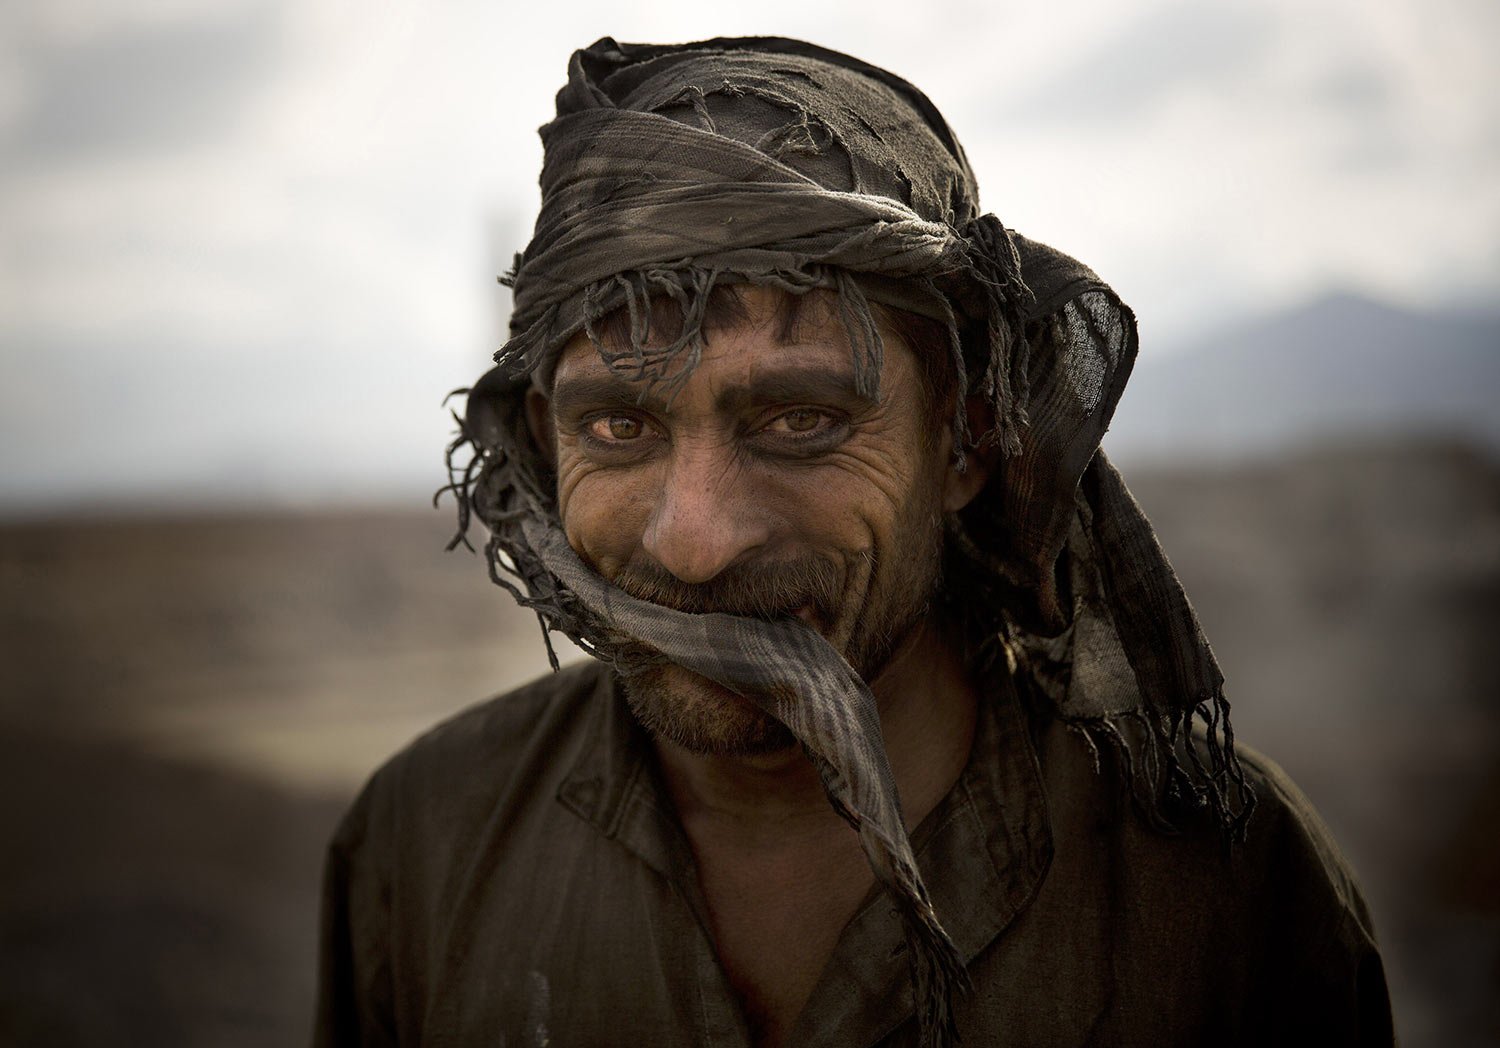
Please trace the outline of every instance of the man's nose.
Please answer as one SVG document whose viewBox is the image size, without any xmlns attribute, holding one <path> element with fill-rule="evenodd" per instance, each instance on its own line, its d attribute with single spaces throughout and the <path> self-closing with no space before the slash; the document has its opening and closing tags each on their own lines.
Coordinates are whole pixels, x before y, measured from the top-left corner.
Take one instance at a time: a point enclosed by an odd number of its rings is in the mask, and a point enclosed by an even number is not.
<svg viewBox="0 0 1500 1048">
<path fill-rule="evenodd" d="M 658 563 L 683 583 L 708 582 L 747 553 L 765 544 L 771 535 L 764 505 L 757 505 L 748 481 L 726 448 L 673 449 L 660 495 L 643 535 L 642 546 Z"/>
</svg>

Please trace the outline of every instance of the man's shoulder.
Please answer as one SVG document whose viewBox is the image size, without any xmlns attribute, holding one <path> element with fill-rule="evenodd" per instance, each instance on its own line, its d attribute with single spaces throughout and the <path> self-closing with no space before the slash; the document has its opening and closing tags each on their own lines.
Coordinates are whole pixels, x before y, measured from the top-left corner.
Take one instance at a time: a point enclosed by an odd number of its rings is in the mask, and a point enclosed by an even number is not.
<svg viewBox="0 0 1500 1048">
<path fill-rule="evenodd" d="M 537 733 L 570 733 L 582 729 L 582 715 L 609 680 L 608 669 L 592 658 L 541 676 L 512 690 L 477 703 L 445 719 L 416 738 L 389 760 L 385 768 L 396 767 L 408 774 L 418 769 L 431 774 L 472 771 L 477 767 L 502 768 L 530 745 Z"/>
<path fill-rule="evenodd" d="M 1255 792 L 1257 805 L 1255 818 L 1274 823 L 1276 830 L 1293 833 L 1304 840 L 1321 861 L 1331 864 L 1339 862 L 1341 856 L 1330 832 L 1310 800 L 1276 761 L 1258 750 L 1237 741 L 1235 751 L 1240 765 Z"/>
<path fill-rule="evenodd" d="M 1281 766 L 1262 753 L 1237 741 L 1234 750 L 1255 802 L 1242 839 L 1229 842 L 1208 809 L 1179 823 L 1175 844 L 1166 848 L 1180 872 L 1195 867 L 1204 891 L 1217 881 L 1224 905 L 1242 907 L 1248 919 L 1281 922 L 1286 933 L 1309 945 L 1316 942 L 1373 945 L 1374 935 L 1370 914 L 1352 867 L 1314 805 Z M 1156 832 L 1137 830 L 1137 842 L 1161 838 Z"/>
<path fill-rule="evenodd" d="M 1248 828 L 1246 846 L 1261 853 L 1261 861 L 1269 862 L 1268 873 L 1283 891 L 1293 881 L 1319 885 L 1337 901 L 1339 909 L 1373 940 L 1370 915 L 1350 865 L 1316 808 L 1278 763 L 1253 748 L 1237 743 L 1235 748 L 1242 768 L 1256 795 L 1256 806 Z"/>
<path fill-rule="evenodd" d="M 1243 906 L 1247 917 L 1263 914 L 1268 906 L 1297 910 L 1348 925 L 1344 932 L 1373 938 L 1368 910 L 1349 863 L 1310 800 L 1274 760 L 1237 741 L 1234 752 L 1256 802 L 1242 840 L 1230 840 L 1207 804 L 1195 812 L 1170 811 L 1168 825 L 1152 819 L 1128 774 L 1132 767 L 1139 772 L 1145 761 L 1126 762 L 1126 757 L 1055 721 L 1042 740 L 1040 753 L 1055 843 L 1059 849 L 1087 851 L 1113 840 L 1122 861 L 1113 875 L 1146 886 L 1170 886 L 1169 898 L 1186 891 L 1228 907 Z"/>
<path fill-rule="evenodd" d="M 612 686 L 608 668 L 591 659 L 544 676 L 525 685 L 466 708 L 424 732 L 387 760 L 370 778 L 345 820 L 344 837 L 371 825 L 399 822 L 413 830 L 424 825 L 443 827 L 482 817 L 524 777 L 533 786 L 551 769 L 578 752 L 587 732 L 589 710 Z"/>
<path fill-rule="evenodd" d="M 1390 1022 L 1383 975 L 1372 920 L 1353 870 L 1311 802 L 1276 762 L 1236 742 L 1239 765 L 1256 800 L 1242 840 L 1228 836 L 1208 805 L 1191 812 L 1169 811 L 1170 825 L 1155 818 L 1129 786 L 1123 759 L 1063 724 L 1043 736 L 1043 761 L 1054 847 L 1048 915 L 1064 925 L 1098 908 L 1110 912 L 1116 952 L 1139 985 L 1199 986 L 1225 1003 L 1265 1014 L 1243 1014 L 1245 1023 L 1280 1023 L 1300 1009 L 1316 1024 L 1359 1017 L 1374 1029 Z M 1257 1043 L 1283 1043 L 1269 1036 Z"/>
</svg>

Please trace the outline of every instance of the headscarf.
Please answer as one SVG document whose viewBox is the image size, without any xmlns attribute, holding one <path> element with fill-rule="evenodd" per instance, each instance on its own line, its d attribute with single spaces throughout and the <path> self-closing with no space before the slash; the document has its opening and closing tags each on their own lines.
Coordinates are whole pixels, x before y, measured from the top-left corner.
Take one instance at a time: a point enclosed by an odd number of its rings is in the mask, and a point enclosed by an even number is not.
<svg viewBox="0 0 1500 1048">
<path fill-rule="evenodd" d="M 883 348 L 870 303 L 908 310 L 943 324 L 958 382 L 954 447 L 998 442 L 1004 464 L 969 507 L 946 522 L 945 577 L 965 580 L 960 612 L 1007 657 L 1015 674 L 1095 747 L 1112 748 L 1139 808 L 1163 831 L 1194 809 L 1209 809 L 1231 838 L 1241 833 L 1254 801 L 1235 758 L 1221 676 L 1183 591 L 1139 508 L 1098 446 L 1138 350 L 1134 317 L 1108 286 L 1077 261 L 1016 234 L 979 206 L 976 181 L 959 143 L 932 103 L 908 82 L 854 58 L 800 41 L 757 36 L 677 45 L 628 45 L 606 38 L 572 56 L 554 120 L 543 127 L 542 207 L 532 240 L 503 280 L 515 290 L 510 338 L 472 391 L 449 457 L 450 490 L 458 496 L 461 542 L 474 514 L 490 529 L 485 549 L 491 577 L 553 628 L 624 671 L 666 658 L 753 700 L 788 726 L 815 764 L 833 806 L 857 831 L 872 869 L 898 906 L 909 941 L 915 1004 L 923 1045 L 953 1042 L 952 994 L 966 984 L 963 965 L 932 906 L 910 847 L 870 688 L 835 649 L 804 623 L 684 613 L 635 599 L 597 575 L 569 546 L 559 523 L 554 478 L 527 430 L 523 398 L 533 380 L 544 386 L 562 344 L 586 331 L 611 369 L 648 383 L 684 382 L 705 346 L 702 328 L 711 289 L 726 282 L 835 291 L 862 394 L 877 392 Z M 605 344 L 594 323 L 621 308 L 629 314 L 630 345 Z M 684 322 L 667 337 L 653 337 L 651 302 L 674 300 Z M 976 394 L 993 408 L 994 430 L 970 437 L 964 403 Z"/>
</svg>

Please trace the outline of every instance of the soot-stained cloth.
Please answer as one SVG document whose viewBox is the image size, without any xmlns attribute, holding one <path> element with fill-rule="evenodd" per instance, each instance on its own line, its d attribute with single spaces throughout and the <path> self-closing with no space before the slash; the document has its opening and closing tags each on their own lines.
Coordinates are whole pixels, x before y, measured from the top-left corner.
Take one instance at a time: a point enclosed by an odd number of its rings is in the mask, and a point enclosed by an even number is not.
<svg viewBox="0 0 1500 1048">
<path fill-rule="evenodd" d="M 316 1048 L 434 1045 L 750 1048 L 752 1035 L 716 953 L 690 847 L 653 761 L 652 746 L 621 696 L 617 676 L 592 659 L 471 709 L 426 734 L 378 771 L 339 827 L 327 866 Z M 1025 708 L 1002 664 L 979 679 L 981 698 L 972 753 L 953 788 L 912 834 L 915 855 L 974 989 L 955 1000 L 955 1028 L 965 1045 L 1261 1048 L 1268 1045 L 1389 1046 L 1392 1041 L 1386 988 L 1366 909 L 1343 861 L 1307 802 L 1272 764 L 1249 752 L 1242 758 L 1261 803 L 1232 862 L 1210 822 L 1167 836 L 1151 828 L 1112 780 L 1115 753 L 1103 752 L 1104 776 L 1096 772 L 1087 741 L 1058 717 Z M 919 1041 L 902 924 L 883 892 L 872 892 L 849 920 L 787 1043 L 804 1048 L 913 1048 Z"/>
<path fill-rule="evenodd" d="M 618 669 L 661 657 L 692 667 L 781 717 L 817 764 L 834 807 L 857 829 L 874 872 L 903 916 L 924 1044 L 949 1042 L 954 991 L 964 984 L 958 951 L 913 859 L 868 687 L 835 650 L 802 623 L 743 619 L 711 631 L 676 613 L 634 602 L 576 558 L 562 537 L 552 475 L 524 423 L 524 393 L 533 383 L 545 389 L 560 346 L 585 334 L 611 368 L 646 385 L 680 386 L 701 356 L 706 305 L 716 285 L 749 282 L 798 294 L 822 287 L 835 293 L 862 394 L 878 392 L 884 347 L 871 304 L 907 310 L 941 322 L 959 387 L 952 423 L 957 449 L 995 443 L 1004 454 L 999 474 L 964 512 L 947 521 L 945 576 L 965 582 L 958 610 L 979 649 L 1007 651 L 1011 667 L 1117 770 L 1121 786 L 1162 831 L 1209 811 L 1231 841 L 1243 838 L 1255 797 L 1237 760 L 1220 674 L 1190 606 L 1145 519 L 1098 445 L 1132 367 L 1137 347 L 1134 317 L 1104 281 L 1073 259 L 1017 234 L 980 206 L 976 181 L 958 141 L 926 96 L 901 78 L 840 53 L 784 38 L 721 39 L 685 45 L 629 45 L 605 39 L 573 56 L 554 120 L 543 128 L 542 207 L 532 239 L 506 278 L 515 293 L 510 339 L 472 391 L 449 462 L 464 540 L 472 516 L 486 524 L 490 575 L 555 629 Z M 621 309 L 628 317 L 628 345 L 602 340 L 597 321 Z M 652 330 L 653 299 L 675 302 L 682 320 L 669 331 Z M 964 402 L 972 395 L 988 407 L 994 424 L 971 434 Z"/>
</svg>

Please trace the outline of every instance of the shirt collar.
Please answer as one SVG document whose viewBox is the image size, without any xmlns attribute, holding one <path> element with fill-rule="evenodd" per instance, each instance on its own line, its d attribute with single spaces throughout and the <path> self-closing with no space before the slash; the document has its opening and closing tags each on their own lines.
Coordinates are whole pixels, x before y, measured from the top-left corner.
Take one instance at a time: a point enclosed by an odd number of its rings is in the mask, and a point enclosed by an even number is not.
<svg viewBox="0 0 1500 1048">
<path fill-rule="evenodd" d="M 606 673 L 591 705 L 587 741 L 577 761 L 560 785 L 556 796 L 563 805 L 600 830 L 606 838 L 617 841 L 670 881 L 692 873 L 693 861 L 691 850 L 657 768 L 650 739 L 628 708 L 615 674 Z"/>
</svg>

